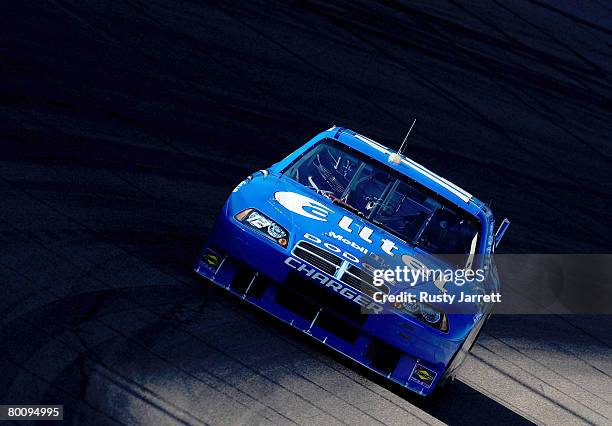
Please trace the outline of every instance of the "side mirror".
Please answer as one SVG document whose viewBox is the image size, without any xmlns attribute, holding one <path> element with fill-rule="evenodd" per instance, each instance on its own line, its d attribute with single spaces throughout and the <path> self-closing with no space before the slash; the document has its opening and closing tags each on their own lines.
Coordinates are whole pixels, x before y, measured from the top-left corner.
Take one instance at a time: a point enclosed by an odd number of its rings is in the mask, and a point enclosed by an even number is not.
<svg viewBox="0 0 612 426">
<path fill-rule="evenodd" d="M 501 240 L 508 228 L 510 224 L 510 221 L 506 218 L 504 218 L 498 229 L 495 234 L 494 239 L 494 245 L 496 249 Z"/>
</svg>

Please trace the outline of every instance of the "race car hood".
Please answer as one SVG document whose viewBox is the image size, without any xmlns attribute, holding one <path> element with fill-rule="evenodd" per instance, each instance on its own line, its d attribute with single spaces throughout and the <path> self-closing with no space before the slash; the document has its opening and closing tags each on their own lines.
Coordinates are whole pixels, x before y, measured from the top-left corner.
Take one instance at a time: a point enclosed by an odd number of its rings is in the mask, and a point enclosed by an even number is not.
<svg viewBox="0 0 612 426">
<path fill-rule="evenodd" d="M 285 228 L 289 233 L 288 256 L 298 241 L 320 239 L 322 244 L 328 243 L 340 250 L 338 254 L 364 270 L 383 269 L 393 269 L 398 266 L 413 268 L 421 265 L 427 268 L 445 270 L 451 267 L 441 259 L 407 243 L 383 229 L 334 203 L 329 199 L 285 176 L 267 172 L 241 182 L 234 191 L 226 206 L 228 215 L 233 216 L 247 208 L 255 208 Z M 467 284 L 460 286 L 450 282 L 443 284 L 432 280 L 418 282 L 413 286 L 404 282 L 398 282 L 389 286 L 391 294 L 396 294 L 405 291 L 423 291 L 433 294 L 445 293 L 458 295 L 463 291 L 476 291 Z M 468 308 L 467 311 L 477 312 L 482 308 L 474 304 L 472 309 Z"/>
</svg>

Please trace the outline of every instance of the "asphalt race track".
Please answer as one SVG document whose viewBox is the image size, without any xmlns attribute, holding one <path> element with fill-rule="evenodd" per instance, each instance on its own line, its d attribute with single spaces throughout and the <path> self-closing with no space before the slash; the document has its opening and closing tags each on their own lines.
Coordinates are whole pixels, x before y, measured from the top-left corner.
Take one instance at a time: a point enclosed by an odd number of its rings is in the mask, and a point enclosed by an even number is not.
<svg viewBox="0 0 612 426">
<path fill-rule="evenodd" d="M 391 386 L 196 278 L 190 268 L 227 194 L 247 175 L 276 161 L 331 124 L 347 126 L 390 146 L 398 146 L 414 117 L 418 120 L 409 142 L 408 155 L 492 204 L 497 215 L 513 220 L 502 247 L 505 252 L 573 253 L 610 252 L 612 179 L 612 7 L 608 1 L 574 2 L 544 0 L 490 1 L 276 2 L 140 1 L 16 2 L 4 7 L 0 19 L 0 404 L 64 404 L 65 424 L 203 424 L 246 423 L 348 424 L 612 423 L 612 318 L 601 316 L 494 316 L 453 384 L 426 401 Z"/>
</svg>

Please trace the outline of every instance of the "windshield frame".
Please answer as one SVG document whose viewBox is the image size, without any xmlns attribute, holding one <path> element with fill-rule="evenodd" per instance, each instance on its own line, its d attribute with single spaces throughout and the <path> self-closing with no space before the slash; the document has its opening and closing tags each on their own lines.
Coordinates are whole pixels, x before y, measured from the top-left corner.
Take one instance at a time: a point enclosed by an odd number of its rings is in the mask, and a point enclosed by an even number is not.
<svg viewBox="0 0 612 426">
<path fill-rule="evenodd" d="M 430 218 L 424 224 L 413 240 L 409 241 L 400 233 L 376 220 L 377 212 L 392 195 L 399 185 L 403 183 L 408 185 L 423 193 L 462 218 L 476 225 L 477 235 L 473 253 L 461 253 L 468 257 L 472 257 L 479 254 L 483 233 L 483 224 L 480 218 L 454 202 L 428 187 L 377 159 L 365 154 L 357 149 L 329 137 L 325 137 L 315 143 L 295 158 L 288 164 L 280 170 L 280 174 L 294 181 L 296 181 L 286 173 L 306 156 L 311 154 L 318 147 L 323 144 L 333 147 L 355 157 L 363 163 L 358 167 L 363 167 L 364 163 L 390 176 L 387 186 L 381 195 L 381 201 L 367 214 L 358 214 L 357 216 L 399 239 L 406 244 L 433 255 L 443 254 L 430 251 L 418 243 L 419 237 L 426 228 Z M 347 208 L 341 203 L 334 203 L 349 213 L 356 214 L 355 212 Z M 350 187 L 350 182 L 342 195 L 345 196 Z M 351 181 L 358 175 L 357 171 Z"/>
</svg>

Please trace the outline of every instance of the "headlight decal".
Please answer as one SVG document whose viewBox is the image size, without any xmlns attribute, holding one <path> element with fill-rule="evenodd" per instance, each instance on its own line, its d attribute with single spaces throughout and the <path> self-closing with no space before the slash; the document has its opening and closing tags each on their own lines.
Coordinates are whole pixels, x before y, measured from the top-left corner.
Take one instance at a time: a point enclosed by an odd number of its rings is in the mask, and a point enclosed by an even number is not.
<svg viewBox="0 0 612 426">
<path fill-rule="evenodd" d="M 439 309 L 424 303 L 416 301 L 418 302 L 409 302 L 405 303 L 399 302 L 394 303 L 395 308 L 416 318 L 420 321 L 432 327 L 444 332 L 448 332 L 448 319 L 445 313 L 440 310 Z"/>
<path fill-rule="evenodd" d="M 257 211 L 253 211 L 246 217 L 245 222 L 253 227 L 259 229 L 268 228 L 272 223 L 272 221 L 268 219 Z"/>
<path fill-rule="evenodd" d="M 283 247 L 287 247 L 288 243 L 288 233 L 284 228 L 262 213 L 253 208 L 249 208 L 235 215 L 235 219 L 242 223 L 260 235 L 274 241 Z"/>
</svg>

